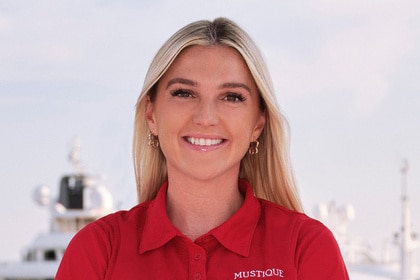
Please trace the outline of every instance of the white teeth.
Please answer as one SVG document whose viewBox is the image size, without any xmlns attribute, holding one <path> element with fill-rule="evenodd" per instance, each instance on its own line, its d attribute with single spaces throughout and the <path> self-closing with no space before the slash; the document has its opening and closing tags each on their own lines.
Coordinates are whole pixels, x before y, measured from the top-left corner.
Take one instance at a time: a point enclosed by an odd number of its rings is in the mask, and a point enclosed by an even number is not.
<svg viewBox="0 0 420 280">
<path fill-rule="evenodd" d="M 202 138 L 186 137 L 187 141 L 192 144 L 202 146 L 210 146 L 220 144 L 222 141 L 222 139 L 210 139 Z"/>
</svg>

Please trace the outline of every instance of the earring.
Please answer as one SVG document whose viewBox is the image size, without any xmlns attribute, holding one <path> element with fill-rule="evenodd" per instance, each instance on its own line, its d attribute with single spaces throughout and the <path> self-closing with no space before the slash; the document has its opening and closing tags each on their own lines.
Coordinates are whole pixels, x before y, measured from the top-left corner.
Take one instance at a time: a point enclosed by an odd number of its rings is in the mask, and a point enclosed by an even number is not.
<svg viewBox="0 0 420 280">
<path fill-rule="evenodd" d="M 248 153 L 251 155 L 257 154 L 258 152 L 259 141 L 258 140 L 254 140 L 256 141 L 250 143 L 250 147 L 249 148 Z"/>
<path fill-rule="evenodd" d="M 158 148 L 159 146 L 159 141 L 158 136 L 157 136 L 150 132 L 148 135 L 148 140 L 149 140 L 148 144 L 153 148 Z"/>
</svg>

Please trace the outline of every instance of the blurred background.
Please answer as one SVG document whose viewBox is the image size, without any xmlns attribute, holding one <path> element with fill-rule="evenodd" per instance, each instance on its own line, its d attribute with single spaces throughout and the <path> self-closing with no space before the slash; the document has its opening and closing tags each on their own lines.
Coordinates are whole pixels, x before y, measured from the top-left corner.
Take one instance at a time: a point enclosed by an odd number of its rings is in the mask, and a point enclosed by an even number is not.
<svg viewBox="0 0 420 280">
<path fill-rule="evenodd" d="M 2 183 L 0 190 L 0 261 L 18 259 L 22 249 L 39 232 L 48 230 L 48 210 L 37 206 L 31 197 L 35 186 L 48 185 L 56 192 L 59 176 L 72 170 L 67 158 L 76 136 L 80 138 L 82 164 L 87 172 L 100 176 L 113 193 L 118 209 L 127 209 L 136 204 L 136 191 L 131 154 L 134 108 L 148 66 L 157 50 L 170 35 L 186 24 L 199 19 L 213 19 L 220 16 L 229 17 L 245 28 L 260 46 L 270 69 L 280 105 L 291 125 L 291 153 L 305 209 L 312 216 L 318 204 L 342 206 L 353 205 L 355 216 L 348 228 L 349 233 L 379 252 L 384 243 L 392 241 L 401 224 L 401 169 L 404 158 L 408 163 L 407 183 L 414 231 L 420 232 L 420 7 L 419 1 L 332 1 L 253 1 L 249 0 L 179 1 L 103 1 L 0 0 L 0 176 Z"/>
</svg>

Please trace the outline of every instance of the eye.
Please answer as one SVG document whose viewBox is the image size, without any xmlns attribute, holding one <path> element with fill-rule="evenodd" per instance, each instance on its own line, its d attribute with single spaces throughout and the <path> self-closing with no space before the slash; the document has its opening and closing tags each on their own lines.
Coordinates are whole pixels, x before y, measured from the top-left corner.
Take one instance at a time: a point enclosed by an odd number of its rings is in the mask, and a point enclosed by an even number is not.
<svg viewBox="0 0 420 280">
<path fill-rule="evenodd" d="M 234 93 L 228 93 L 223 99 L 223 100 L 236 103 L 240 102 L 244 102 L 246 99 L 242 94 Z"/>
<path fill-rule="evenodd" d="M 184 98 L 194 97 L 193 93 L 190 92 L 190 91 L 182 89 L 177 89 L 172 91 L 171 90 L 171 95 L 175 97 L 179 97 Z"/>
</svg>

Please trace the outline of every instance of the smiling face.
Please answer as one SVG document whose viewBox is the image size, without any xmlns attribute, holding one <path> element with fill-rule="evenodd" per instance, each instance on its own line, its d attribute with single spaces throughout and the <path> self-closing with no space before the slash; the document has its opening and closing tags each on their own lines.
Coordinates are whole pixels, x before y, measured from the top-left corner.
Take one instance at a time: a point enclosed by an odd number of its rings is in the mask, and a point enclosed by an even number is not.
<svg viewBox="0 0 420 280">
<path fill-rule="evenodd" d="M 256 140 L 259 136 L 265 124 L 265 114 L 260 111 L 258 90 L 246 64 L 239 53 L 232 48 L 221 46 L 192 46 L 181 52 L 158 83 L 154 100 L 147 103 L 146 116 L 151 131 L 159 137 L 160 147 L 166 159 L 169 178 L 204 180 L 210 180 L 220 176 L 233 176 L 238 177 L 241 160 L 249 148 L 249 143 Z"/>
</svg>

